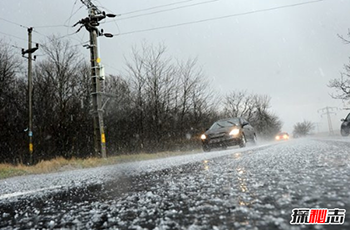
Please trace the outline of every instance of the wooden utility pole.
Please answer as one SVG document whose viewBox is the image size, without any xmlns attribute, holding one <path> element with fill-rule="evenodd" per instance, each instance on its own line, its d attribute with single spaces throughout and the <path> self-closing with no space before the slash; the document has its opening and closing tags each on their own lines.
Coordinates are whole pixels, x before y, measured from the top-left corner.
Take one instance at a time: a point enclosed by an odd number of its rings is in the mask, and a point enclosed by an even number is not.
<svg viewBox="0 0 350 230">
<path fill-rule="evenodd" d="M 90 53 L 92 86 L 93 112 L 94 127 L 95 145 L 95 152 L 99 153 L 104 158 L 106 158 L 106 141 L 104 129 L 103 112 L 101 108 L 102 107 L 101 88 L 100 67 L 100 59 L 98 56 L 98 51 L 97 36 L 98 30 L 94 25 L 90 31 Z M 89 17 L 93 18 L 96 16 L 94 8 L 90 9 L 90 13 Z"/>
<path fill-rule="evenodd" d="M 107 157 L 106 148 L 106 140 L 104 127 L 103 114 L 102 96 L 103 94 L 101 84 L 102 86 L 103 76 L 100 75 L 101 69 L 100 58 L 98 55 L 98 46 L 97 37 L 101 35 L 108 37 L 113 37 L 113 35 L 108 33 L 104 33 L 98 30 L 99 22 L 107 17 L 116 17 L 112 14 L 107 14 L 101 11 L 89 0 L 81 0 L 82 3 L 87 6 L 89 12 L 89 16 L 81 20 L 73 26 L 81 23 L 81 27 L 77 30 L 79 31 L 83 26 L 89 31 L 90 35 L 90 44 L 88 47 L 90 50 L 91 74 L 92 88 L 92 100 L 93 108 L 92 115 L 93 113 L 94 136 L 94 143 L 95 153 L 105 158 Z"/>
<path fill-rule="evenodd" d="M 32 48 L 32 34 L 33 28 L 32 27 L 28 28 L 28 49 L 26 50 L 22 49 L 22 56 L 25 57 L 24 55 L 28 53 L 28 57 L 26 57 L 28 60 L 28 104 L 29 122 L 28 126 L 29 146 L 29 164 L 34 164 L 33 153 L 34 148 L 33 143 L 33 126 L 32 121 L 33 117 L 32 106 L 33 105 L 32 100 L 32 94 L 33 90 L 32 81 L 33 83 L 32 76 L 32 53 L 34 53 L 39 47 L 38 43 L 37 45 L 36 43 L 36 47 Z M 34 59 L 35 61 L 35 57 L 34 55 Z"/>
</svg>

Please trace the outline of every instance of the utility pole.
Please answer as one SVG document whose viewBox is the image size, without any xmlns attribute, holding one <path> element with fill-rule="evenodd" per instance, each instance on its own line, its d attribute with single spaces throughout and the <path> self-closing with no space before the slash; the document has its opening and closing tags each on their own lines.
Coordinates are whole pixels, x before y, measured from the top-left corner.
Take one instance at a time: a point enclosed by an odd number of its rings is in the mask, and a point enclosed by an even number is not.
<svg viewBox="0 0 350 230">
<path fill-rule="evenodd" d="M 103 76 L 99 73 L 101 72 L 100 58 L 98 55 L 98 46 L 97 37 L 101 35 L 108 37 L 113 37 L 113 35 L 108 33 L 103 33 L 103 30 L 99 31 L 98 26 L 99 26 L 99 22 L 107 17 L 116 17 L 112 14 L 107 14 L 101 11 L 89 0 L 81 0 L 82 3 L 87 6 L 89 12 L 89 16 L 77 22 L 74 26 L 81 24 L 81 25 L 77 32 L 84 26 L 90 34 L 90 44 L 87 48 L 91 49 L 90 50 L 91 75 L 92 87 L 92 93 L 91 91 L 92 99 L 93 110 L 92 112 L 93 116 L 94 134 L 94 145 L 95 153 L 105 158 L 107 157 L 106 148 L 106 140 L 104 126 L 103 115 L 102 94 L 103 96 L 102 87 Z"/>
<path fill-rule="evenodd" d="M 29 28 L 28 29 L 28 49 L 26 50 L 22 49 L 22 56 L 28 59 L 28 101 L 29 123 L 28 127 L 29 145 L 29 164 L 33 164 L 34 163 L 33 154 L 33 148 L 34 150 L 33 141 L 33 128 L 32 121 L 33 117 L 32 108 L 32 94 L 33 90 L 32 81 L 33 83 L 32 76 L 32 61 L 36 59 L 35 55 L 33 60 L 32 57 L 32 53 L 33 53 L 39 48 L 39 44 L 36 44 L 36 47 L 32 48 L 32 34 L 33 28 L 31 27 Z M 23 56 L 28 53 L 28 57 Z"/>
<path fill-rule="evenodd" d="M 327 106 L 327 107 L 322 108 L 317 111 L 320 113 L 322 118 L 325 114 L 327 117 L 329 130 L 329 134 L 332 135 L 334 135 L 334 131 L 332 125 L 332 123 L 330 115 L 332 114 L 336 115 L 336 113 L 332 111 L 334 110 L 338 110 L 338 108 L 336 107 L 331 107 Z"/>
</svg>

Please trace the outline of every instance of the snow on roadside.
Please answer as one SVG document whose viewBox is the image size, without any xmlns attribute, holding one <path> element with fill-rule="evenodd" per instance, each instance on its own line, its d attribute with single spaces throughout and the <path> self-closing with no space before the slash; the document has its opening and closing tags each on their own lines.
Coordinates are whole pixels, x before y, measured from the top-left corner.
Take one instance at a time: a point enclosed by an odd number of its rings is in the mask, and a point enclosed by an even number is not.
<svg viewBox="0 0 350 230">
<path fill-rule="evenodd" d="M 143 172 L 150 172 L 195 162 L 224 156 L 234 153 L 245 152 L 268 147 L 275 143 L 271 143 L 258 146 L 247 147 L 243 149 L 238 148 L 221 151 L 216 151 L 204 153 L 185 155 L 171 157 L 159 159 L 134 162 L 99 167 L 97 168 L 81 169 L 70 171 L 45 174 L 22 176 L 0 180 L 0 201 L 6 199 L 14 198 L 18 196 L 29 195 L 54 190 L 51 188 L 66 188 L 86 186 L 93 184 L 101 184 L 106 181 L 111 180 L 121 175 L 136 175 Z"/>
</svg>

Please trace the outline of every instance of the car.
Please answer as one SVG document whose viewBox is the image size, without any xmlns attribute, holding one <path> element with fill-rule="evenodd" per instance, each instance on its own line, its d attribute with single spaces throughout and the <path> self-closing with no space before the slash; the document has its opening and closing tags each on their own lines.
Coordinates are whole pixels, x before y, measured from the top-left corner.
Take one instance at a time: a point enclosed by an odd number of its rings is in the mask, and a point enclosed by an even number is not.
<svg viewBox="0 0 350 230">
<path fill-rule="evenodd" d="M 280 141 L 285 140 L 289 140 L 289 134 L 286 132 L 281 132 L 279 133 L 275 136 L 275 140 Z"/>
<path fill-rule="evenodd" d="M 341 127 L 341 135 L 344 136 L 348 136 L 350 133 L 350 112 L 345 119 L 341 119 L 342 122 Z"/>
<path fill-rule="evenodd" d="M 228 146 L 232 146 L 239 145 L 241 148 L 246 146 L 247 140 L 249 140 L 253 143 L 256 143 L 257 137 L 256 139 L 256 134 L 254 128 L 250 125 L 248 121 L 241 117 L 237 117 L 235 118 L 231 118 L 219 120 L 213 123 L 213 125 L 208 129 L 201 136 L 203 151 L 207 152 L 214 148 L 227 148 Z"/>
</svg>

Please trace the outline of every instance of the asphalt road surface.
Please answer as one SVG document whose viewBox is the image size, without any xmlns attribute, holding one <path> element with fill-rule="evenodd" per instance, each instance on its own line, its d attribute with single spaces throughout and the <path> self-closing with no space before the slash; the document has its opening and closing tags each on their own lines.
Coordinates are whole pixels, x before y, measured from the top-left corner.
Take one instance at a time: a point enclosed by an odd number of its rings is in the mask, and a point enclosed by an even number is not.
<svg viewBox="0 0 350 230">
<path fill-rule="evenodd" d="M 350 229 L 350 139 L 322 138 L 324 139 L 300 139 L 248 147 L 242 149 L 234 148 L 218 151 L 103 167 L 42 175 L 27 176 L 0 180 L 0 229 L 43 229 L 189 229 Z M 296 208 L 309 208 L 346 209 L 344 225 L 290 225 L 292 210 Z"/>
</svg>

